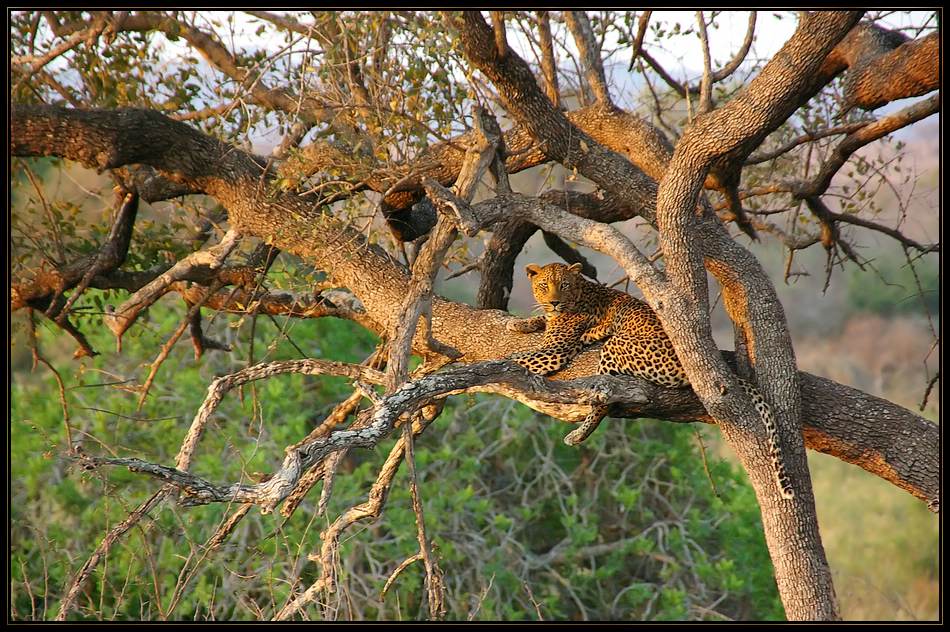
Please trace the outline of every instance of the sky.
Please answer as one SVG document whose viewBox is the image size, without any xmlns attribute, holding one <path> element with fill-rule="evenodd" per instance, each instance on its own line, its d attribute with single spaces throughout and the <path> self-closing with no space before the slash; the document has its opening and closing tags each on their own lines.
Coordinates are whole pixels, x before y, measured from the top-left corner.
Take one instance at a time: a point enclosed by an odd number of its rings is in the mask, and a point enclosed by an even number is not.
<svg viewBox="0 0 950 632">
<path fill-rule="evenodd" d="M 695 11 L 653 11 L 650 20 L 651 24 L 662 23 L 669 27 L 678 21 L 683 29 L 692 28 L 693 33 L 657 39 L 649 29 L 644 44 L 656 59 L 678 79 L 688 78 L 695 81 L 701 74 L 703 60 L 700 42 L 695 30 L 697 19 Z M 771 58 L 794 33 L 798 19 L 795 11 L 758 11 L 755 35 L 750 57 Z M 709 28 L 709 38 L 714 67 L 724 65 L 739 50 L 747 30 L 749 11 L 720 11 L 715 19 L 718 29 Z M 282 49 L 285 45 L 283 38 L 275 37 L 267 41 L 254 34 L 261 21 L 243 12 L 235 12 L 235 22 L 239 27 L 232 42 L 240 47 Z M 895 11 L 880 22 L 888 28 L 899 28 L 922 23 L 931 12 L 915 11 L 907 15 Z M 509 36 L 517 49 L 516 41 L 519 36 L 515 29 L 509 29 Z M 298 20 L 307 25 L 309 16 L 303 15 Z M 617 65 L 625 65 L 630 61 L 617 59 Z M 706 11 L 707 20 L 712 12 Z M 201 12 L 208 15 L 215 12 Z"/>
<path fill-rule="evenodd" d="M 752 53 L 767 58 L 771 58 L 793 34 L 799 22 L 795 11 L 758 11 Z M 709 30 L 710 48 L 714 62 L 726 63 L 740 47 L 746 34 L 749 11 L 721 11 L 716 19 L 719 29 L 715 31 Z M 678 66 L 688 68 L 697 77 L 701 71 L 703 61 L 699 38 L 695 33 L 687 35 L 674 36 L 661 46 L 649 34 L 645 40 L 655 58 L 674 68 Z M 697 26 L 696 11 L 653 11 L 650 22 L 679 22 L 683 28 Z M 922 23 L 931 12 L 915 11 L 907 15 L 894 13 L 879 22 L 887 28 L 901 28 L 909 25 Z M 710 12 L 706 11 L 707 20 Z"/>
<path fill-rule="evenodd" d="M 692 28 L 693 33 L 667 36 L 661 40 L 654 37 L 649 28 L 644 44 L 651 54 L 673 77 L 681 82 L 698 83 L 702 76 L 703 60 L 701 43 L 696 31 L 697 19 L 695 11 L 653 11 L 650 21 L 664 23 L 669 28 L 678 22 L 683 30 Z M 747 59 L 771 59 L 794 33 L 799 21 L 795 11 L 758 11 L 754 40 Z M 748 27 L 749 11 L 722 11 L 715 19 L 718 29 L 707 28 L 713 68 L 723 67 L 741 49 Z M 616 87 L 616 95 L 635 94 L 639 91 L 633 88 L 632 83 L 640 81 L 640 75 L 626 72 L 630 59 L 620 60 L 614 66 L 611 81 Z M 903 28 L 924 23 L 932 11 L 915 11 L 908 14 L 894 12 L 878 22 L 886 28 Z M 877 114 L 886 114 L 906 106 L 906 102 L 898 102 L 877 110 Z M 621 95 L 621 104 L 631 108 L 631 103 L 624 103 Z M 710 12 L 706 10 L 705 15 L 708 21 Z M 909 37 L 914 38 L 916 33 L 908 33 Z"/>
<path fill-rule="evenodd" d="M 664 24 L 668 31 L 677 21 L 683 30 L 692 29 L 690 33 L 657 38 L 650 28 L 643 45 L 675 79 L 695 84 L 701 78 L 703 63 L 701 44 L 696 32 L 696 11 L 653 11 L 650 24 Z M 792 35 L 799 22 L 795 11 L 758 11 L 754 43 L 746 60 L 771 58 Z M 715 21 L 718 28 L 709 27 L 709 40 L 714 69 L 727 63 L 741 47 L 747 31 L 749 11 L 720 11 Z M 226 35 L 226 44 L 242 49 L 256 50 L 262 48 L 274 52 L 286 48 L 284 37 L 275 35 L 266 40 L 255 33 L 262 21 L 243 12 L 201 12 L 203 16 L 221 18 L 230 13 L 234 13 L 235 35 Z M 628 72 L 629 56 L 620 51 L 606 66 L 614 98 L 621 107 L 635 109 L 638 105 L 631 100 L 641 93 L 642 76 L 638 71 Z M 919 10 L 908 15 L 892 11 L 880 23 L 889 28 L 899 28 L 922 24 L 932 12 Z M 171 57 L 192 53 L 184 41 L 172 42 L 158 38 L 155 43 L 160 42 Z M 509 28 L 509 44 L 529 61 L 534 62 L 534 56 L 526 51 L 518 29 Z M 879 116 L 906 107 L 906 101 L 899 101 L 879 109 L 874 113 Z M 264 151 L 278 141 L 254 138 L 255 150 Z M 304 12 L 298 19 L 303 25 L 313 20 Z M 200 63 L 209 72 L 213 72 L 202 58 Z M 741 68 L 736 77 L 743 77 Z M 713 12 L 706 11 L 707 20 Z M 303 43 L 291 48 L 303 48 Z M 574 43 L 567 37 L 570 47 Z"/>
</svg>

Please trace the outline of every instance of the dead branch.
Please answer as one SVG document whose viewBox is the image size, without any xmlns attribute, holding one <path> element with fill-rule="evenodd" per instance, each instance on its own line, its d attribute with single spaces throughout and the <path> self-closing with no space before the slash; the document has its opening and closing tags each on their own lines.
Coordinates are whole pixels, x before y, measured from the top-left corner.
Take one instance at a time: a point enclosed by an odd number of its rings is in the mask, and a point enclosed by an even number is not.
<svg viewBox="0 0 950 632">
<path fill-rule="evenodd" d="M 398 264 L 376 247 L 367 244 L 359 234 L 313 208 L 308 197 L 277 193 L 276 198 L 262 196 L 258 190 L 259 162 L 236 148 L 214 141 L 180 123 L 173 123 L 164 117 L 143 111 L 87 112 L 53 108 L 14 107 L 10 150 L 17 155 L 59 155 L 95 167 L 130 162 L 152 164 L 163 173 L 177 173 L 179 178 L 208 190 L 229 208 L 229 219 L 252 234 L 271 236 L 282 249 L 305 257 L 322 269 L 330 271 L 337 282 L 353 291 L 362 301 L 367 314 L 384 329 L 392 317 L 391 306 L 402 296 L 408 277 Z M 512 317 L 492 310 L 477 310 L 436 297 L 433 301 L 433 335 L 466 355 L 466 360 L 476 362 L 530 349 L 537 344 L 536 335 L 512 336 L 505 325 Z M 582 354 L 560 378 L 566 379 L 596 372 L 596 349 Z M 515 209 L 530 202 L 508 197 L 494 200 Z M 575 234 L 560 231 L 556 225 L 547 228 L 571 240 L 580 241 L 581 229 Z M 501 217 L 509 211 L 503 205 L 495 211 L 475 211 L 476 217 L 484 212 Z M 874 445 L 875 432 L 852 440 Z M 902 439 L 884 429 L 880 433 L 896 444 Z M 705 246 L 715 253 L 718 245 L 704 236 Z M 651 416 L 668 418 L 661 409 Z M 130 285 L 135 275 L 122 275 Z M 923 461 L 931 457 L 922 453 L 915 457 Z M 885 455 L 876 448 L 869 448 L 872 453 Z M 835 402 L 835 392 L 825 393 Z M 915 419 L 906 411 L 897 414 Z M 614 195 L 605 191 L 603 201 Z M 629 209 L 625 203 L 612 208 Z M 842 430 L 830 430 L 833 436 Z"/>
<path fill-rule="evenodd" d="M 106 242 L 101 248 L 94 261 L 75 287 L 73 292 L 67 302 L 55 317 L 58 320 L 66 316 L 74 303 L 88 287 L 94 277 L 100 274 L 110 272 L 121 266 L 125 260 L 131 240 L 136 215 L 138 208 L 138 195 L 117 188 L 116 193 L 118 210 L 111 230 Z"/>
<path fill-rule="evenodd" d="M 730 61 L 726 65 L 712 73 L 712 82 L 720 82 L 732 75 L 736 71 L 747 56 L 754 38 L 755 28 L 757 15 L 757 11 L 750 11 L 749 14 L 747 30 L 744 40 L 740 48 Z"/>
<path fill-rule="evenodd" d="M 445 254 L 458 234 L 457 225 L 470 235 L 474 235 L 471 217 L 462 214 L 467 205 L 458 203 L 446 198 L 431 198 L 440 214 L 434 230 L 413 264 L 412 281 L 391 335 L 387 390 L 391 392 L 405 381 L 408 373 L 408 360 L 420 315 L 424 320 L 424 342 L 434 351 L 456 359 L 459 355 L 458 351 L 449 349 L 435 340 L 432 334 L 431 320 L 433 285 Z M 457 200 L 467 202 L 474 196 L 476 186 L 494 160 L 502 135 L 497 123 L 487 110 L 477 108 L 475 114 L 476 133 L 454 187 Z M 440 187 L 439 183 L 426 179 L 429 186 Z"/>
<path fill-rule="evenodd" d="M 636 60 L 639 57 L 642 50 L 642 46 L 652 11 L 643 11 L 638 19 L 637 32 L 633 40 L 631 58 L 628 68 L 628 72 L 633 70 Z"/>
<path fill-rule="evenodd" d="M 66 591 L 55 619 L 57 621 L 65 621 L 67 616 L 73 609 L 81 591 L 86 582 L 102 558 L 107 555 L 113 544 L 123 536 L 166 497 L 171 488 L 166 486 L 157 492 L 131 512 L 126 519 L 111 529 L 79 570 L 73 577 Z"/>
<path fill-rule="evenodd" d="M 545 91 L 551 101 L 556 107 L 560 107 L 560 95 L 556 67 L 557 66 L 553 48 L 552 36 L 550 26 L 550 17 L 548 11 L 538 11 L 538 30 L 541 54 L 541 65 L 545 83 Z"/>
<path fill-rule="evenodd" d="M 171 284 L 182 279 L 198 267 L 205 267 L 213 271 L 221 267 L 228 256 L 237 245 L 240 235 L 232 228 L 215 247 L 194 252 L 178 262 L 165 272 L 136 292 L 103 320 L 116 337 L 117 347 L 121 349 L 121 340 L 123 335 L 142 312 L 164 294 Z"/>
<path fill-rule="evenodd" d="M 417 530 L 417 539 L 425 571 L 426 578 L 425 585 L 428 602 L 430 620 L 443 620 L 446 614 L 445 599 L 445 589 L 443 581 L 443 573 L 433 552 L 433 548 L 427 533 L 422 502 L 416 474 L 414 455 L 413 424 L 406 423 L 403 429 L 403 438 L 405 446 L 404 455 L 409 476 L 409 485 L 412 508 L 415 515 Z"/>
<path fill-rule="evenodd" d="M 294 599 L 290 599 L 275 616 L 274 620 L 285 620 L 292 616 L 325 592 L 333 593 L 336 589 L 336 580 L 334 572 L 341 534 L 357 521 L 373 521 L 377 519 L 387 499 L 392 482 L 403 459 L 406 443 L 405 437 L 401 437 L 395 444 L 381 468 L 365 502 L 350 508 L 338 517 L 322 535 L 323 544 L 319 556 L 311 554 L 310 559 L 321 564 L 322 574 L 308 589 Z M 422 433 L 432 420 L 421 414 L 416 414 L 409 425 L 414 436 Z"/>
<path fill-rule="evenodd" d="M 814 132 L 805 129 L 805 133 L 787 142 L 774 150 L 753 154 L 745 162 L 746 165 L 758 164 L 769 161 L 788 152 L 792 149 L 804 143 L 839 134 L 850 134 L 861 129 L 870 123 L 870 121 L 860 121 L 860 122 L 842 125 Z"/>
<path fill-rule="evenodd" d="M 600 48 L 596 41 L 593 31 L 586 13 L 582 11 L 566 11 L 563 16 L 581 56 L 587 83 L 594 96 L 597 103 L 606 106 L 612 106 L 612 102 L 607 85 L 606 77 L 603 66 Z"/>
</svg>

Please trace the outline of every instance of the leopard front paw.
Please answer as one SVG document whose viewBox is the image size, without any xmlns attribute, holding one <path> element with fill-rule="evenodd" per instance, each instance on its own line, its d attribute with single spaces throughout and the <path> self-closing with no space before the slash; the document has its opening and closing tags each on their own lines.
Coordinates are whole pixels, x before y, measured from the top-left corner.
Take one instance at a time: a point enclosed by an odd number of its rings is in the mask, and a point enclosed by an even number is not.
<svg viewBox="0 0 950 632">
<path fill-rule="evenodd" d="M 511 319 L 506 322 L 506 330 L 518 333 L 533 333 L 545 329 L 546 322 L 543 317 L 533 317 L 525 319 Z"/>
</svg>

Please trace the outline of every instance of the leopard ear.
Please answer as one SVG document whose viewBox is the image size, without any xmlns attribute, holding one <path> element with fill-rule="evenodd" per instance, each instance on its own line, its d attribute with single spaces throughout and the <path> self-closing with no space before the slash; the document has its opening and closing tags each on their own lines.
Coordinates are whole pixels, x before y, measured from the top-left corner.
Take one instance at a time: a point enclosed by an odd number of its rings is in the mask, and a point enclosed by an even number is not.
<svg viewBox="0 0 950 632">
<path fill-rule="evenodd" d="M 568 271 L 576 273 L 580 273 L 583 267 L 581 263 L 576 263 L 568 266 Z"/>
<path fill-rule="evenodd" d="M 535 264 L 530 264 L 525 267 L 527 277 L 530 279 L 536 275 L 541 272 L 541 267 Z"/>
</svg>

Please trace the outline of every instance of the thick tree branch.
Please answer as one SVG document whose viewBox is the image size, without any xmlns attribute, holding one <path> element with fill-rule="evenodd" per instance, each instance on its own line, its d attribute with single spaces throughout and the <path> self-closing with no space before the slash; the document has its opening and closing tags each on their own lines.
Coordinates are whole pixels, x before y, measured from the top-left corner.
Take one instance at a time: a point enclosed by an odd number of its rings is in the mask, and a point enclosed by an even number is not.
<svg viewBox="0 0 950 632">
<path fill-rule="evenodd" d="M 856 45 L 861 47 L 861 54 L 854 59 L 843 84 L 845 105 L 844 111 L 856 107 L 866 110 L 871 110 L 897 99 L 920 96 L 939 88 L 940 74 L 939 33 L 935 32 L 917 40 L 907 41 L 901 33 L 886 31 L 874 25 L 862 24 L 855 32 Z"/>
<path fill-rule="evenodd" d="M 412 343 L 420 316 L 424 319 L 424 336 L 428 345 L 437 351 L 456 357 L 458 352 L 446 349 L 432 337 L 432 299 L 434 283 L 445 254 L 458 234 L 457 225 L 467 232 L 468 216 L 462 216 L 458 204 L 450 200 L 432 200 L 440 213 L 436 226 L 413 265 L 412 280 L 406 297 L 401 304 L 400 313 L 391 336 L 387 388 L 391 391 L 404 382 L 408 374 L 408 364 Z M 484 109 L 476 108 L 475 115 L 477 136 L 469 149 L 459 177 L 455 185 L 455 193 L 465 204 L 473 198 L 477 185 L 493 161 L 501 139 L 501 132 L 494 118 Z M 437 182 L 427 179 L 424 184 L 439 187 Z"/>
<path fill-rule="evenodd" d="M 699 134 L 681 139 L 657 197 L 658 226 L 671 284 L 663 283 L 640 257 L 631 258 L 634 267 L 625 268 L 661 319 L 693 386 L 749 472 L 764 510 L 780 505 L 766 463 L 764 441 L 749 441 L 749 427 L 756 415 L 731 385 L 731 372 L 717 359 L 707 318 L 708 299 L 703 268 L 703 250 L 720 261 L 711 269 L 723 285 L 727 312 L 741 327 L 766 398 L 777 407 L 778 425 L 792 450 L 782 449 L 795 486 L 802 489 L 791 508 L 762 513 L 786 611 L 793 617 L 837 618 L 830 578 L 818 535 L 808 472 L 798 428 L 799 405 L 794 358 L 786 327 L 774 325 L 785 320 L 771 284 L 753 258 L 724 237 L 709 245 L 694 237 L 716 233 L 716 224 L 707 220 L 703 228 L 694 227 L 694 209 L 698 194 L 713 159 L 731 152 L 751 152 L 747 142 L 772 130 L 797 108 L 796 96 L 809 88 L 807 83 L 829 51 L 857 21 L 859 14 L 807 16 L 797 33 L 756 79 L 758 89 L 748 88 L 715 115 L 702 116 L 698 121 L 715 120 L 717 131 L 707 135 L 705 148 Z M 464 53 L 498 88 L 507 108 L 537 139 L 545 141 L 549 154 L 631 203 L 646 190 L 609 178 L 611 166 L 620 172 L 625 167 L 599 147 L 591 148 L 585 137 L 549 106 L 526 77 L 526 65 L 512 53 L 503 60 L 486 53 L 484 23 L 476 13 L 465 13 L 459 26 Z M 734 128 L 723 135 L 724 112 L 741 112 L 756 100 L 759 107 L 767 103 L 765 121 L 750 121 L 746 110 L 744 120 L 727 122 Z M 754 285 L 756 301 L 747 300 Z M 761 311 L 773 316 L 770 320 L 761 317 Z M 801 519 L 790 519 L 793 512 Z"/>
<path fill-rule="evenodd" d="M 140 309 L 168 291 L 178 291 L 190 305 L 187 321 L 201 347 L 200 304 L 231 310 L 342 315 L 395 339 L 384 398 L 358 381 L 355 392 L 375 403 L 346 430 L 315 434 L 292 446 L 275 477 L 258 485 L 210 483 L 187 472 L 203 428 L 228 388 L 288 371 L 337 374 L 379 383 L 380 371 L 325 362 L 259 366 L 214 382 L 173 468 L 132 460 L 84 459 L 88 465 L 125 465 L 164 480 L 159 500 L 178 487 L 195 503 L 242 501 L 242 510 L 213 539 L 228 532 L 253 503 L 269 511 L 323 474 L 328 495 L 335 462 L 352 447 L 374 447 L 401 422 L 404 436 L 392 451 L 367 501 L 336 520 L 323 537 L 323 574 L 305 593 L 291 596 L 277 618 L 293 614 L 335 586 L 334 556 L 341 531 L 357 520 L 378 518 L 399 463 L 448 395 L 479 391 L 499 394 L 574 423 L 607 406 L 615 416 L 716 422 L 753 480 L 784 604 L 791 618 L 835 618 L 833 589 L 817 530 L 804 447 L 826 451 L 900 487 L 939 511 L 939 427 L 899 407 L 838 384 L 798 372 L 780 303 L 753 256 L 733 242 L 701 192 L 704 186 L 721 190 L 738 225 L 745 226 L 738 188 L 742 167 L 767 134 L 843 70 L 844 108 L 872 108 L 901 96 L 925 94 L 939 86 L 939 33 L 914 41 L 867 23 L 850 29 L 856 14 L 803 12 L 799 30 L 755 80 L 719 111 L 712 111 L 713 69 L 700 13 L 705 58 L 700 115 L 676 148 L 645 120 L 612 107 L 601 57 L 585 13 L 566 14 L 598 105 L 565 115 L 559 111 L 553 54 L 545 56 L 547 99 L 530 69 L 506 41 L 503 11 L 492 11 L 493 30 L 473 11 L 450 24 L 471 64 L 489 77 L 516 126 L 482 153 L 491 161 L 499 195 L 473 206 L 470 195 L 486 164 L 469 178 L 464 154 L 479 131 L 436 145 L 409 165 L 383 170 L 373 157 L 354 159 L 366 146 L 345 142 L 372 113 L 370 89 L 389 89 L 372 74 L 386 54 L 356 49 L 364 27 L 349 30 L 348 16 L 329 15 L 329 30 L 319 31 L 266 12 L 259 15 L 286 30 L 325 42 L 322 67 L 352 104 L 335 111 L 320 94 L 309 98 L 266 86 L 268 63 L 245 58 L 177 13 L 93 12 L 94 21 L 62 25 L 52 11 L 44 15 L 56 37 L 34 56 L 39 18 L 18 20 L 25 39 L 21 71 L 36 63 L 42 76 L 20 80 L 38 96 L 71 93 L 41 68 L 86 40 L 77 60 L 122 30 L 158 31 L 183 40 L 237 84 L 236 101 L 301 115 L 287 141 L 298 140 L 318 122 L 326 123 L 337 144 L 310 161 L 289 161 L 277 176 L 273 164 L 167 118 L 145 110 L 83 111 L 44 107 L 14 107 L 10 150 L 16 155 L 65 157 L 100 170 L 113 169 L 137 201 L 201 192 L 216 200 L 229 232 L 223 243 L 168 269 L 129 273 L 118 269 L 132 233 L 128 222 L 116 222 L 111 239 L 120 250 L 85 260 L 82 270 L 56 271 L 43 294 L 43 275 L 13 288 L 13 305 L 44 308 L 85 345 L 65 313 L 86 287 L 128 287 L 137 293 L 106 322 L 124 332 Z M 564 371 L 548 379 L 531 376 L 502 357 L 537 346 L 538 333 L 514 334 L 510 315 L 441 299 L 433 293 L 434 277 L 457 229 L 471 236 L 486 226 L 498 226 L 497 240 L 512 234 L 516 242 L 484 254 L 482 284 L 507 277 L 509 289 L 481 303 L 503 307 L 510 289 L 511 265 L 526 238 L 540 226 L 550 246 L 573 258 L 567 240 L 591 246 L 616 258 L 659 314 L 696 389 L 670 390 L 630 378 L 596 377 L 598 348 L 587 349 Z M 365 307 L 293 300 L 291 304 L 260 289 L 265 269 L 221 266 L 237 234 L 261 238 L 261 246 L 298 255 L 361 298 Z M 901 123 L 885 117 L 848 134 L 811 182 L 783 184 L 806 202 L 823 224 L 820 239 L 829 248 L 848 248 L 838 235 L 838 223 L 850 217 L 832 212 L 820 197 L 852 152 Z M 793 503 L 776 502 L 757 416 L 735 386 L 735 372 L 755 379 L 776 413 L 797 493 Z M 381 210 L 400 239 L 413 239 L 420 253 L 411 274 L 332 205 L 368 188 L 380 193 Z M 550 192 L 540 199 L 511 194 L 503 161 L 511 171 L 556 160 L 601 186 L 593 195 Z M 722 357 L 709 335 L 707 270 L 722 284 L 725 309 L 736 325 L 737 358 Z M 660 230 L 662 268 L 601 220 L 639 215 Z M 433 352 L 460 357 L 465 363 L 407 382 L 406 362 L 412 351 L 426 356 L 425 375 Z M 59 613 L 64 617 L 113 536 L 135 525 L 140 513 L 111 533 L 74 581 Z M 434 616 L 438 613 L 440 573 L 429 555 L 419 504 L 417 515 Z M 907 124 L 939 110 L 939 94 L 900 113 Z M 752 13 L 745 44 L 723 71 L 733 72 L 748 52 L 756 20 Z M 317 171 L 326 171 L 312 190 L 303 193 L 295 185 Z M 638 56 L 650 13 L 644 12 L 633 52 Z M 194 116 L 214 115 L 222 106 L 211 106 Z M 387 29 L 375 42 L 394 43 Z M 179 581 L 173 605 L 188 581 Z M 210 287 L 188 284 L 200 276 Z M 77 288 L 67 304 L 62 292 Z M 301 74 L 300 91 L 312 83 Z M 319 27 L 327 15 L 313 12 Z M 891 72 L 902 81 L 880 80 Z"/>
<path fill-rule="evenodd" d="M 300 474 L 332 450 L 356 447 L 370 448 L 390 433 L 394 420 L 436 398 L 468 391 L 494 393 L 531 403 L 542 410 L 575 422 L 583 420 L 592 404 L 610 404 L 611 415 L 635 418 L 663 415 L 673 421 L 712 421 L 691 389 L 669 389 L 629 376 L 591 376 L 565 381 L 549 380 L 528 374 L 510 361 L 488 361 L 446 369 L 404 385 L 398 392 L 384 399 L 361 428 L 334 432 L 327 437 L 315 436 L 294 446 L 283 465 L 270 480 L 256 485 L 212 483 L 186 473 L 190 458 L 180 455 L 175 469 L 138 460 L 88 459 L 90 466 L 115 465 L 133 468 L 182 487 L 191 504 L 240 500 L 272 508 L 294 489 Z M 805 401 L 806 437 L 815 449 L 845 459 L 905 489 L 928 504 L 932 511 L 939 511 L 939 427 L 901 407 L 823 378 L 802 373 L 802 391 Z M 335 374 L 381 383 L 384 374 L 369 368 L 316 360 L 305 360 L 260 365 L 214 381 L 183 445 L 183 454 L 193 454 L 205 424 L 227 392 L 252 380 L 263 379 L 280 373 Z M 580 364 L 596 364 L 596 354 L 589 354 Z M 724 358 L 732 364 L 735 356 L 726 353 Z"/>
</svg>

